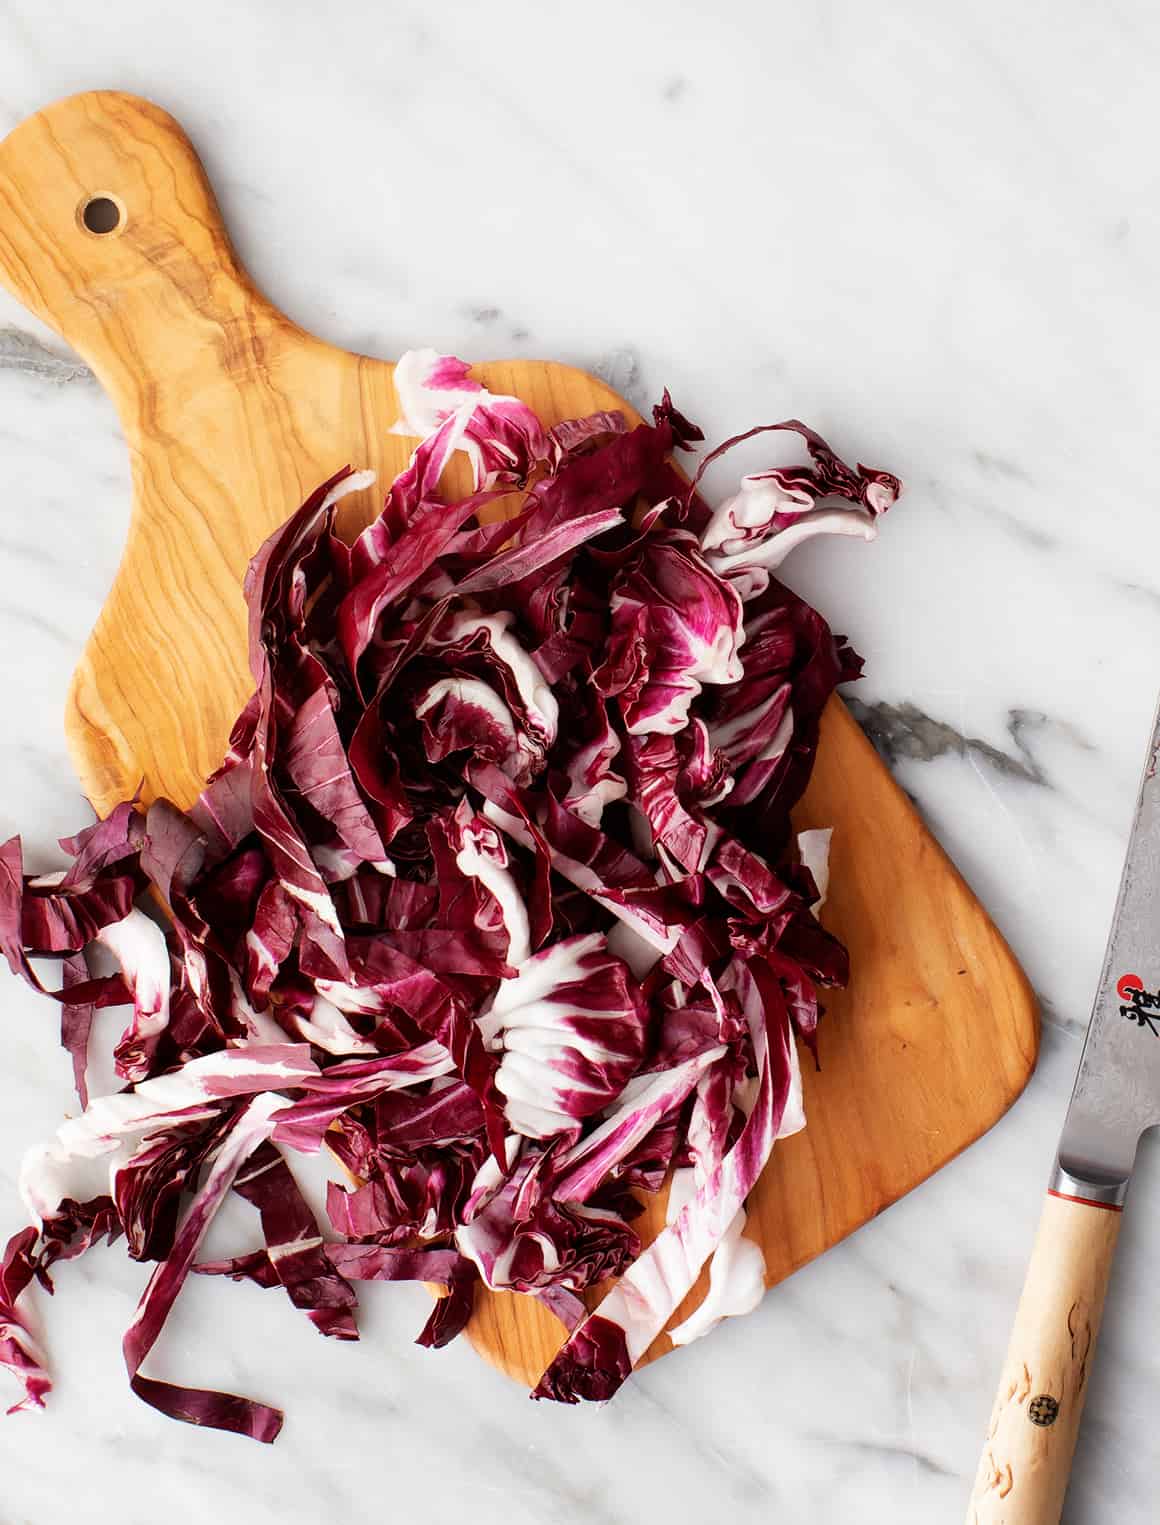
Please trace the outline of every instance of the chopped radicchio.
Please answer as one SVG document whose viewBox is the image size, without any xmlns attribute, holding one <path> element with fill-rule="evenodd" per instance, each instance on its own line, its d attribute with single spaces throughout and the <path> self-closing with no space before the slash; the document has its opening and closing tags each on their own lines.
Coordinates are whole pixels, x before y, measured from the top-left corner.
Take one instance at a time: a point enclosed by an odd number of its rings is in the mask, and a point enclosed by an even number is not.
<svg viewBox="0 0 1160 1525">
<path fill-rule="evenodd" d="M 236 722 L 223 763 L 191 810 L 130 800 L 62 845 L 73 861 L 62 874 L 28 875 L 19 838 L 0 846 L 0 948 L 13 971 L 56 999 L 82 1111 L 26 1156 L 19 1181 L 30 1219 L 0 1259 L 0 1359 L 24 1392 L 16 1407 L 42 1406 L 52 1383 L 20 1304 L 53 1264 L 123 1235 L 129 1255 L 154 1267 L 123 1345 L 133 1391 L 168 1416 L 273 1441 L 282 1415 L 256 1400 L 160 1382 L 141 1370 L 190 1271 L 279 1287 L 325 1337 L 357 1339 L 357 1283 L 421 1279 L 444 1288 L 418 1342 L 438 1348 L 466 1327 L 478 1284 L 537 1297 L 569 1333 L 534 1394 L 568 1401 L 610 1397 L 666 1326 L 678 1344 L 755 1305 L 765 1281 L 760 1248 L 744 1237 L 745 1205 L 777 1139 L 805 1125 L 797 1040 L 816 1046 L 820 987 L 845 982 L 846 951 L 816 920 L 828 891 L 829 832 L 793 833 L 790 814 L 809 781 L 824 703 L 862 664 L 846 643 L 771 574 L 798 542 L 827 531 L 870 538 L 901 486 L 890 474 L 846 464 L 796 420 L 750 431 L 707 455 L 691 485 L 668 460 L 702 437 L 665 396 L 649 425 L 604 412 L 545 429 L 524 403 L 485 391 L 458 359 L 420 350 L 398 364 L 399 431 L 421 439 L 374 522 L 349 546 L 335 534 L 335 505 L 373 479 L 347 470 L 322 485 L 256 553 L 246 580 L 254 693 Z M 755 473 L 715 509 L 697 491 L 706 465 L 739 442 L 773 430 L 800 436 L 811 464 Z M 197 1262 L 203 1235 L 230 1190 L 255 1208 L 262 1243 L 223 1260 Z M 107 1004 L 133 1008 L 112 1056 L 124 1090 L 90 1097 L 87 1066 L 94 1012 Z M 330 1183 L 324 1227 L 299 1189 L 287 1157 L 326 1146 L 349 1179 Z M 646 1194 L 672 1181 L 666 1224 L 649 1244 L 631 1227 Z M 439 482 L 454 452 L 466 452 L 474 478 L 467 498 L 446 498 Z M 701 1307 L 674 1329 L 673 1315 L 706 1266 L 710 1289 Z M 50 960 L 61 964 L 57 989 L 41 983 Z"/>
</svg>

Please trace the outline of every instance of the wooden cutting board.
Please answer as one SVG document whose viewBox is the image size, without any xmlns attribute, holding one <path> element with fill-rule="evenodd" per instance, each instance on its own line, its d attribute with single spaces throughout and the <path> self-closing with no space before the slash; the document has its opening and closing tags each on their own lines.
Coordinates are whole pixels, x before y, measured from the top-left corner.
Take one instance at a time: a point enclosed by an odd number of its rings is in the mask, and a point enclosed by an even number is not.
<svg viewBox="0 0 1160 1525">
<path fill-rule="evenodd" d="M 102 91 L 66 99 L 26 121 L 0 145 L 0 275 L 11 290 L 85 358 L 117 406 L 132 464 L 133 512 L 123 560 L 71 686 L 65 724 L 78 775 L 100 812 L 138 789 L 188 805 L 220 759 L 232 720 L 250 692 L 241 582 L 250 554 L 319 482 L 347 463 L 373 467 L 385 483 L 405 465 L 410 445 L 386 431 L 398 413 L 390 364 L 336 350 L 292 324 L 257 291 L 231 248 L 203 168 L 178 125 L 158 107 L 127 95 Z M 805 1074 L 808 1129 L 779 1145 L 751 1201 L 748 1232 L 763 1246 L 770 1285 L 835 1243 L 931 1174 L 993 1124 L 1020 1093 L 1034 1065 L 1039 1031 L 1033 994 L 1009 949 L 838 700 L 826 712 L 818 764 L 798 824 L 834 826 L 832 891 L 825 919 L 849 945 L 854 973 L 850 991 L 832 996 L 820 1038 L 824 1070 Z M 562 1340 L 562 1328 L 532 1300 L 502 1294 L 483 1297 L 468 1334 L 478 1350 L 521 1381 L 534 1382 Z M 479 365 L 475 372 L 492 390 L 522 395 L 548 424 L 597 409 L 627 406 L 596 378 L 559 364 L 522 361 Z M 354 530 L 377 509 L 377 492 L 344 503 L 345 529 Z"/>
</svg>

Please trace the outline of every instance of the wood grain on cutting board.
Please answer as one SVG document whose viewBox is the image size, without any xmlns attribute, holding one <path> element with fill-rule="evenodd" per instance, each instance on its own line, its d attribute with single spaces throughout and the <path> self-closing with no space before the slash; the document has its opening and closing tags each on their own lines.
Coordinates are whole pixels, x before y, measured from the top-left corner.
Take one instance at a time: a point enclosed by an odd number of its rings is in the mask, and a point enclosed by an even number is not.
<svg viewBox="0 0 1160 1525">
<path fill-rule="evenodd" d="M 293 325 L 258 292 L 229 245 L 206 174 L 179 126 L 160 109 L 134 97 L 103 91 L 62 101 L 26 121 L 0 145 L 0 278 L 84 357 L 116 404 L 132 463 L 133 509 L 123 560 L 73 681 L 64 723 L 84 789 L 101 812 L 137 790 L 188 805 L 221 757 L 232 721 L 250 691 L 241 583 L 251 553 L 320 481 L 347 463 L 373 467 L 385 483 L 405 465 L 412 443 L 386 432 L 398 413 L 390 364 L 337 350 Z M 762 1245 L 772 1285 L 897 1199 L 986 1130 L 1018 1096 L 1034 1065 L 1039 1031 L 1032 992 L 1008 948 L 839 701 L 827 709 L 815 776 L 795 819 L 834 828 L 832 890 L 824 919 L 849 945 L 854 975 L 849 990 L 830 995 L 821 1034 L 822 1072 L 805 1071 L 808 1130 L 778 1146 L 751 1200 L 748 1233 Z M 530 1384 L 564 1338 L 561 1325 L 529 1298 L 483 1295 L 468 1333 L 478 1349 L 500 1367 Z M 565 417 L 625 404 L 591 375 L 545 361 L 477 365 L 474 372 L 493 390 L 521 395 L 549 426 Z M 376 511 L 378 490 L 346 500 L 340 527 L 353 531 Z M 117 226 L 109 233 L 90 232 L 85 209 L 98 197 L 114 203 Z"/>
</svg>

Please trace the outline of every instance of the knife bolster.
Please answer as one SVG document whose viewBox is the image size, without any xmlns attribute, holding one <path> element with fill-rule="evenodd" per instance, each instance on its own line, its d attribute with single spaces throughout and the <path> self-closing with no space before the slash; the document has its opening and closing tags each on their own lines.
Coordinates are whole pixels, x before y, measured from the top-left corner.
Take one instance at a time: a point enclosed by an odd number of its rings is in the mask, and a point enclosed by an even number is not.
<svg viewBox="0 0 1160 1525">
<path fill-rule="evenodd" d="M 1124 1206 L 1131 1176 L 1115 1177 L 1087 1170 L 1080 1174 L 1068 1169 L 1061 1157 L 1056 1163 L 1048 1187 L 1050 1195 L 1067 1200 L 1099 1207 L 1120 1209 Z"/>
</svg>

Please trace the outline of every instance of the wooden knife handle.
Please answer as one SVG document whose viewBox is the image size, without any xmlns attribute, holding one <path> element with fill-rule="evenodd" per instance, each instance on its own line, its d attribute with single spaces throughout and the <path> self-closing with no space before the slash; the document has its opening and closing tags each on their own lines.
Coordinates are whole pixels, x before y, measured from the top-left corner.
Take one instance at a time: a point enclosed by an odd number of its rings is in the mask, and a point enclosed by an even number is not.
<svg viewBox="0 0 1160 1525">
<path fill-rule="evenodd" d="M 1059 1525 L 1121 1219 L 1121 1208 L 1048 1193 L 1043 1211 L 967 1515 L 967 1525 Z"/>
</svg>

